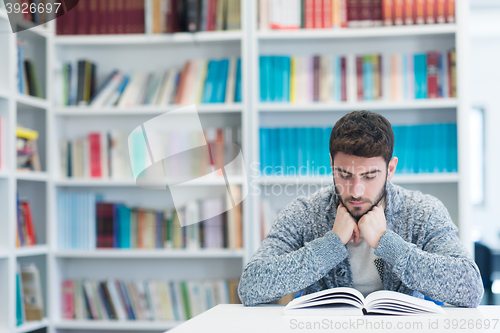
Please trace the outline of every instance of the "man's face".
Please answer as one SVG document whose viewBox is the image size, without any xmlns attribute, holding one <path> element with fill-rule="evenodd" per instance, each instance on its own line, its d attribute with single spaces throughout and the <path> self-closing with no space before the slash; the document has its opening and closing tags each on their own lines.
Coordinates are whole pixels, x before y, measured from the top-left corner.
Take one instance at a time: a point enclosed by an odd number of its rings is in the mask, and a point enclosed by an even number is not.
<svg viewBox="0 0 500 333">
<path fill-rule="evenodd" d="M 350 155 L 341 152 L 337 152 L 332 166 L 335 188 L 341 202 L 346 208 L 354 219 L 357 221 L 374 206 L 377 205 L 385 194 L 385 185 L 388 178 L 388 170 L 386 162 L 381 156 L 369 158 Z M 392 179 L 392 173 L 390 175 Z"/>
</svg>

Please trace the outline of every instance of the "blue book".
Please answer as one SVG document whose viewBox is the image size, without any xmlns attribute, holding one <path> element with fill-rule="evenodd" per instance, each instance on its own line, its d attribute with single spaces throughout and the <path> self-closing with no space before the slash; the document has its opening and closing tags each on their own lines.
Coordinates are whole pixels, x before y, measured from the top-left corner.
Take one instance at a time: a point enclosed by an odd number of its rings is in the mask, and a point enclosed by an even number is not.
<svg viewBox="0 0 500 333">
<path fill-rule="evenodd" d="M 131 248 L 131 209 L 124 205 L 119 205 L 119 220 L 120 224 L 119 228 L 120 236 L 120 248 Z"/>
<path fill-rule="evenodd" d="M 269 83 L 271 78 L 270 71 L 271 61 L 270 56 L 260 56 L 259 60 L 260 66 L 260 91 L 261 101 L 264 102 L 269 102 L 270 100 L 270 88 Z"/>
<path fill-rule="evenodd" d="M 222 65 L 221 60 L 214 60 L 213 69 L 212 68 L 213 73 L 211 78 L 212 86 L 212 90 L 210 96 L 210 103 L 216 103 L 217 101 L 217 95 L 220 72 L 222 71 Z"/>
<path fill-rule="evenodd" d="M 260 169 L 261 175 L 267 175 L 266 172 L 268 169 L 264 168 L 269 165 L 268 160 L 269 156 L 267 155 L 268 151 L 267 150 L 269 146 L 268 128 L 260 128 L 259 131 L 259 139 L 260 143 L 259 144 L 260 148 L 259 152 L 260 162 Z"/>
<path fill-rule="evenodd" d="M 281 174 L 282 176 L 282 170 L 280 170 L 281 165 L 280 161 L 279 140 L 279 129 L 277 128 L 274 128 L 270 129 L 271 133 L 271 154 L 270 154 L 272 159 L 273 175 Z"/>
<path fill-rule="evenodd" d="M 290 75 L 291 71 L 290 68 L 291 64 L 291 60 L 289 56 L 283 56 L 282 59 L 282 66 L 283 88 L 283 94 L 282 101 L 286 102 L 290 102 Z"/>
<path fill-rule="evenodd" d="M 288 162 L 288 175 L 295 176 L 298 172 L 298 134 L 298 129 L 291 127 L 287 129 L 287 140 Z"/>
<path fill-rule="evenodd" d="M 228 59 L 223 59 L 219 61 L 219 65 L 217 73 L 216 85 L 216 90 L 215 103 L 224 103 L 225 100 L 226 86 L 228 69 L 229 61 Z"/>
<path fill-rule="evenodd" d="M 202 103 L 210 103 L 213 90 L 213 81 L 214 71 L 215 61 L 213 60 L 209 60 L 207 67 L 207 74 L 204 85 L 203 89 L 202 98 Z"/>
<path fill-rule="evenodd" d="M 283 175 L 287 175 L 287 169 L 288 165 L 287 158 L 288 134 L 286 128 L 280 128 L 276 130 L 278 130 L 279 139 L 279 164 L 281 167 L 282 173 Z"/>
<path fill-rule="evenodd" d="M 399 132 L 401 127 L 399 126 L 392 126 L 392 128 L 394 135 L 394 147 L 392 157 L 398 157 L 398 163 L 396 168 L 395 173 L 400 173 L 401 165 L 401 159 L 399 155 L 399 149 L 400 139 L 399 141 L 400 136 L 400 132 Z"/>
<path fill-rule="evenodd" d="M 18 86 L 19 92 L 20 94 L 24 94 L 26 93 L 24 89 L 25 84 L 24 82 L 25 78 L 25 74 L 24 57 L 25 59 L 24 50 L 24 45 L 20 44 L 17 45 L 18 55 Z"/>
<path fill-rule="evenodd" d="M 273 83 L 271 91 L 271 100 L 274 102 L 282 101 L 283 95 L 282 64 L 282 60 L 281 56 L 273 56 L 272 59 L 272 68 L 273 70 L 272 75 Z"/>
<path fill-rule="evenodd" d="M 427 54 L 414 54 L 415 86 L 415 99 L 423 99 L 427 98 Z"/>
<path fill-rule="evenodd" d="M 298 128 L 297 129 L 297 137 L 298 145 L 297 143 L 298 150 L 298 154 L 297 158 L 298 164 L 298 174 L 299 176 L 303 176 L 307 175 L 307 160 L 306 149 L 307 151 L 306 144 L 306 128 L 304 127 L 300 127 Z"/>
<path fill-rule="evenodd" d="M 368 59 L 370 58 L 366 55 L 362 57 L 362 68 L 363 94 L 363 100 L 367 100 L 366 101 L 370 100 L 370 65 L 369 63 L 371 59 Z"/>
<path fill-rule="evenodd" d="M 332 128 L 330 127 L 326 127 L 322 129 L 322 130 L 321 155 L 321 162 L 322 160 L 320 171 L 320 175 L 329 175 L 332 173 L 331 169 L 329 145 L 329 141 L 331 133 Z"/>
<path fill-rule="evenodd" d="M 236 73 L 235 92 L 234 101 L 236 102 L 240 102 L 242 101 L 241 82 L 241 58 L 238 58 L 237 60 Z"/>
<path fill-rule="evenodd" d="M 318 176 L 321 174 L 320 168 L 321 169 L 323 165 L 323 157 L 324 153 L 322 149 L 323 145 L 323 129 L 320 127 L 314 127 L 313 130 L 313 156 L 312 171 L 313 175 Z"/>
<path fill-rule="evenodd" d="M 411 141 L 413 140 L 412 135 L 412 127 L 407 125 L 401 127 L 401 135 L 402 139 L 401 143 L 402 159 L 402 164 L 401 173 L 408 173 L 412 172 L 413 167 L 411 145 Z"/>
<path fill-rule="evenodd" d="M 448 125 L 445 123 L 440 123 L 437 130 L 439 134 L 436 144 L 437 148 L 436 150 L 437 160 L 437 164 L 438 172 L 447 172 L 448 148 Z"/>
<path fill-rule="evenodd" d="M 305 140 L 305 160 L 307 171 L 307 175 L 312 175 L 312 169 L 313 161 L 315 157 L 314 152 L 314 140 L 313 142 L 314 135 L 314 131 L 313 127 L 306 127 Z"/>
</svg>

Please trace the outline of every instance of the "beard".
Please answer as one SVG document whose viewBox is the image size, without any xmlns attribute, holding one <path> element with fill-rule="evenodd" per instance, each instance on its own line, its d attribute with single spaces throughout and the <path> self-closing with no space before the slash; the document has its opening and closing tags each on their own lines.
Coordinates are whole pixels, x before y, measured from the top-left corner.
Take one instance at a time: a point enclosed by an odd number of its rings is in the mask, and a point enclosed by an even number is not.
<svg viewBox="0 0 500 333">
<path fill-rule="evenodd" d="M 367 202 L 372 203 L 371 207 L 365 212 L 361 214 L 361 207 L 354 207 L 354 212 L 349 209 L 344 202 L 341 195 L 339 193 L 336 184 L 335 186 L 335 181 L 334 179 L 335 192 L 338 199 L 357 223 L 361 218 L 363 216 L 367 213 L 373 209 L 373 207 L 377 206 L 384 197 L 385 197 L 386 193 L 387 175 L 386 176 L 386 180 L 384 183 L 384 185 L 378 194 L 374 203 L 369 200 L 359 200 L 362 198 L 355 198 L 351 196 L 345 201 L 363 201 Z M 337 208 L 338 206 L 338 200 L 337 202 Z"/>
</svg>

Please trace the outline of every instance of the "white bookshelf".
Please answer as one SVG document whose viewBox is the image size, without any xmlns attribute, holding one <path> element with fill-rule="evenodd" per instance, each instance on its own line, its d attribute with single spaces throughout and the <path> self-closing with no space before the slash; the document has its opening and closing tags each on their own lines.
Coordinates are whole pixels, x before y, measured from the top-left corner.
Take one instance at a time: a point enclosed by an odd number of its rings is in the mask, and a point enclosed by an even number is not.
<svg viewBox="0 0 500 333">
<path fill-rule="evenodd" d="M 46 202 L 49 176 L 48 169 L 49 150 L 46 133 L 49 107 L 49 85 L 47 72 L 52 23 L 48 23 L 47 27 L 36 27 L 13 34 L 5 11 L 0 10 L 0 79 L 0 115 L 1 119 L 0 142 L 1 161 L 0 174 L 0 210 L 2 211 L 0 243 L 0 332 L 12 332 L 21 333 L 50 327 L 48 307 L 48 265 L 49 241 L 47 237 L 49 226 L 49 217 Z M 16 327 L 16 263 L 34 263 L 39 270 L 42 286 L 42 293 L 44 300 L 45 318 L 40 321 L 26 322 Z M 42 172 L 16 172 L 15 130 L 17 122 L 40 132 L 38 147 L 42 168 Z M 17 47 L 17 40 L 24 40 L 26 54 L 35 64 L 44 98 L 40 98 L 18 94 L 17 69 L 18 58 Z M 16 219 L 16 193 L 22 198 L 26 198 L 30 201 L 37 238 L 37 245 L 28 247 L 16 247 L 17 224 Z"/>
<path fill-rule="evenodd" d="M 163 258 L 188 259 L 211 258 L 243 258 L 244 254 L 243 250 L 220 249 L 200 250 L 170 249 L 157 249 L 153 250 L 143 249 L 132 250 L 110 249 L 99 249 L 91 251 L 74 250 L 58 251 L 54 253 L 55 257 L 62 258 L 93 258 L 97 259 L 102 258 L 130 259 L 135 258 L 140 258 L 149 259 L 156 258 L 160 259 Z"/>
<path fill-rule="evenodd" d="M 174 321 L 156 322 L 146 321 L 133 321 L 129 320 L 125 321 L 85 321 L 77 320 L 73 321 L 67 320 L 63 320 L 54 323 L 54 328 L 64 330 L 87 330 L 92 331 L 96 330 L 103 331 L 152 331 L 161 332 L 175 327 L 180 324 L 180 322 Z"/>
<path fill-rule="evenodd" d="M 252 131 L 252 163 L 259 162 L 259 127 L 294 127 L 313 126 L 318 127 L 333 126 L 342 115 L 353 110 L 368 110 L 382 113 L 393 125 L 414 124 L 437 122 L 456 122 L 458 127 L 458 173 L 414 174 L 395 174 L 393 182 L 406 188 L 431 194 L 439 198 L 447 207 L 453 220 L 459 227 L 459 236 L 471 253 L 472 251 L 469 228 L 470 205 L 468 201 L 468 171 L 467 151 L 469 99 L 466 89 L 466 62 L 468 1 L 456 1 L 456 24 L 400 26 L 341 29 L 309 29 L 276 31 L 272 30 L 259 30 L 256 19 L 258 12 L 256 6 L 249 6 L 249 15 L 253 17 L 250 28 L 252 32 L 250 53 L 251 67 L 255 69 L 251 84 L 252 103 L 250 112 Z M 349 99 L 349 92 L 347 102 L 328 103 L 320 102 L 303 104 L 264 102 L 260 102 L 259 56 L 266 55 L 311 56 L 316 55 L 344 55 L 378 53 L 385 55 L 395 53 L 414 53 L 435 50 L 444 51 L 454 47 L 457 51 L 457 98 L 394 101 L 386 100 L 362 102 Z M 254 170 L 251 176 L 252 188 L 260 188 L 259 194 L 252 197 L 253 225 L 253 239 L 251 251 L 255 251 L 261 243 L 260 219 L 257 215 L 260 211 L 260 200 L 264 197 L 269 200 L 273 209 L 282 209 L 295 198 L 305 193 L 294 193 L 301 189 L 305 189 L 306 195 L 311 194 L 323 186 L 329 186 L 333 184 L 332 176 L 288 177 L 261 176 L 259 170 Z M 290 190 L 293 194 L 286 194 L 283 188 Z"/>
</svg>

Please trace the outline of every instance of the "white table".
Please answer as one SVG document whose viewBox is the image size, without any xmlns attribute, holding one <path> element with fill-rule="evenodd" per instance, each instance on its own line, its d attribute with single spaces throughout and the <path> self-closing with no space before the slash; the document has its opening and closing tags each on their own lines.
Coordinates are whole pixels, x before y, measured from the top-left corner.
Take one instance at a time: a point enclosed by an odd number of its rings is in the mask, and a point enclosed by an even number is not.
<svg viewBox="0 0 500 333">
<path fill-rule="evenodd" d="M 354 316 L 324 315 L 320 312 L 306 314 L 298 316 L 283 316 L 283 305 L 261 305 L 254 307 L 244 307 L 243 305 L 221 304 L 199 315 L 168 331 L 170 333 L 196 333 L 200 332 L 207 333 L 226 333 L 301 332 L 418 332 L 500 332 L 500 306 L 483 306 L 473 309 L 450 307 L 443 307 L 447 315 L 421 316 Z M 490 328 L 484 329 L 486 325 Z"/>
</svg>

